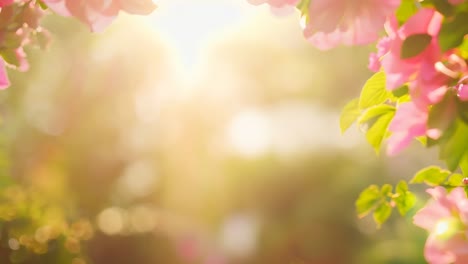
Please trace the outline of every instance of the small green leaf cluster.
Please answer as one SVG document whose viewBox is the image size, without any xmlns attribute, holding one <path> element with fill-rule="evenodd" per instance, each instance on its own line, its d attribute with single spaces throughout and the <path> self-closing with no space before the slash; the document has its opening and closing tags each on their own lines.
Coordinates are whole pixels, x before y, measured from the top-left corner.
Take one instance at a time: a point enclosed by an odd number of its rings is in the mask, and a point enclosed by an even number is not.
<svg viewBox="0 0 468 264">
<path fill-rule="evenodd" d="M 388 127 L 395 114 L 396 107 L 398 104 L 409 100 L 408 87 L 404 86 L 392 92 L 388 91 L 385 86 L 385 75 L 382 71 L 373 75 L 365 84 L 361 92 L 360 97 L 349 102 L 344 108 L 341 114 L 340 121 L 340 127 L 343 134 L 347 130 L 355 123 L 365 132 L 367 141 L 373 147 L 377 154 L 380 152 L 382 143 L 390 134 Z"/>
<path fill-rule="evenodd" d="M 437 166 L 429 166 L 417 172 L 409 183 L 416 184 L 425 184 L 432 187 L 437 186 L 442 186 L 450 190 L 454 188 L 460 187 L 464 188 L 467 193 L 468 191 L 468 186 L 466 183 L 466 177 L 459 173 L 454 173 L 450 171 L 441 168 Z"/>
<path fill-rule="evenodd" d="M 358 216 L 362 218 L 371 213 L 375 222 L 379 227 L 388 220 L 391 215 L 393 208 L 397 208 L 401 216 L 406 215 L 414 206 L 416 203 L 416 197 L 413 193 L 409 191 L 407 183 L 402 180 L 394 187 L 389 184 L 385 184 L 379 188 L 377 185 L 372 185 L 362 191 L 357 200 L 355 205 L 357 210 Z"/>
</svg>

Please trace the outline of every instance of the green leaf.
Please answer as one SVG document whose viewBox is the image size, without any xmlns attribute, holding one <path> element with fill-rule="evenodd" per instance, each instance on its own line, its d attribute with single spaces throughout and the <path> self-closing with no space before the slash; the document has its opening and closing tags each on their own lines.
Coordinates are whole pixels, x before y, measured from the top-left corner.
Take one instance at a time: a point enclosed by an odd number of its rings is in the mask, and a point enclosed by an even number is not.
<svg viewBox="0 0 468 264">
<path fill-rule="evenodd" d="M 440 46 L 443 52 L 453 48 L 460 46 L 463 42 L 465 37 L 468 33 L 468 12 L 462 12 L 458 14 L 452 19 L 446 19 L 442 25 L 438 37 Z"/>
<path fill-rule="evenodd" d="M 388 127 L 393 118 L 396 112 L 392 111 L 388 111 L 388 112 L 384 114 L 379 116 L 379 117 L 366 132 L 366 138 L 370 145 L 373 147 L 377 154 L 379 154 L 382 142 L 386 137 L 388 134 Z"/>
<path fill-rule="evenodd" d="M 408 190 L 408 187 L 406 182 L 402 180 L 398 184 L 395 189 L 396 193 L 397 194 L 393 200 L 394 200 L 399 211 L 400 215 L 404 216 L 407 212 L 413 208 L 416 203 L 416 196 Z"/>
<path fill-rule="evenodd" d="M 40 8 L 44 10 L 48 9 L 48 6 L 42 1 L 38 1 L 38 4 Z"/>
<path fill-rule="evenodd" d="M 385 184 L 381 187 L 380 192 L 383 197 L 385 197 L 391 195 L 392 189 L 393 191 L 393 186 L 389 184 Z"/>
<path fill-rule="evenodd" d="M 379 228 L 390 216 L 392 211 L 392 208 L 388 202 L 383 202 L 377 207 L 373 214 L 373 217 Z"/>
<path fill-rule="evenodd" d="M 400 104 L 407 102 L 410 102 L 411 100 L 411 96 L 409 94 L 405 94 L 407 95 L 404 95 L 398 98 L 397 103 Z"/>
<path fill-rule="evenodd" d="M 468 124 L 468 102 L 462 101 L 458 98 L 455 100 L 456 104 L 456 105 L 458 116 L 459 117 L 461 121 Z"/>
<path fill-rule="evenodd" d="M 386 115 L 381 118 L 368 130 L 366 134 L 366 138 L 369 144 L 373 147 L 376 154 L 379 154 L 381 148 L 382 142 L 387 136 L 387 128 L 393 117 L 393 115 Z"/>
<path fill-rule="evenodd" d="M 400 98 L 406 95 L 408 95 L 409 91 L 409 89 L 407 85 L 404 85 L 399 88 L 392 91 L 392 95 L 398 98 Z"/>
<path fill-rule="evenodd" d="M 344 107 L 340 116 L 340 125 L 341 133 L 344 133 L 357 119 L 361 114 L 361 110 L 360 112 L 358 105 L 359 101 L 359 97 L 351 101 L 347 104 Z"/>
<path fill-rule="evenodd" d="M 364 109 L 368 108 L 372 106 L 378 105 L 382 103 L 386 100 L 391 97 L 391 93 L 386 90 L 385 83 L 386 83 L 385 74 L 382 72 L 375 73 L 370 79 L 369 78 L 362 89 L 359 101 L 359 108 Z"/>
<path fill-rule="evenodd" d="M 416 137 L 416 140 L 422 144 L 423 146 L 427 147 L 428 141 L 428 140 L 427 136 L 418 136 L 420 137 Z"/>
<path fill-rule="evenodd" d="M 431 166 L 418 171 L 416 174 L 410 182 L 411 183 L 425 183 L 431 186 L 436 186 L 440 185 L 444 182 L 445 182 L 449 175 L 451 174 L 450 171 L 444 170 L 436 166 Z"/>
<path fill-rule="evenodd" d="M 400 25 L 407 21 L 408 19 L 418 11 L 418 9 L 416 5 L 414 0 L 403 0 L 400 5 L 396 12 L 396 16 L 398 21 L 399 21 Z"/>
<path fill-rule="evenodd" d="M 444 15 L 444 16 L 448 17 L 453 15 L 455 10 L 453 5 L 452 5 L 446 0 L 431 0 L 427 2 L 429 2 L 433 4 L 437 11 Z"/>
<path fill-rule="evenodd" d="M 463 186 L 463 180 L 464 176 L 460 174 L 456 173 L 457 174 L 452 174 L 449 178 L 445 183 L 445 186 L 446 184 L 448 188 L 453 187 Z"/>
<path fill-rule="evenodd" d="M 0 54 L 1 56 L 4 60 L 6 62 L 17 67 L 21 66 L 20 65 L 20 61 L 19 61 L 15 51 L 10 49 L 3 49 L 5 50 L 0 50 Z"/>
<path fill-rule="evenodd" d="M 301 0 L 297 6 L 295 7 L 300 11 L 302 18 L 303 16 L 306 20 L 306 23 L 308 23 L 309 19 L 309 8 L 311 0 Z"/>
<path fill-rule="evenodd" d="M 384 104 L 375 106 L 372 107 L 367 109 L 358 119 L 358 124 L 370 123 L 374 123 L 380 116 L 390 113 L 394 113 L 395 111 L 395 107 L 389 105 Z"/>
<path fill-rule="evenodd" d="M 427 34 L 413 34 L 415 35 L 411 35 L 404 40 L 402 46 L 400 57 L 402 59 L 407 59 L 416 56 L 426 49 L 427 47 L 430 43 L 433 37 Z"/>
<path fill-rule="evenodd" d="M 461 159 L 459 163 L 459 166 L 462 172 L 465 177 L 468 177 L 468 152 L 467 150 Z"/>
<path fill-rule="evenodd" d="M 2 48 L 11 49 L 15 49 L 21 46 L 22 40 L 23 42 L 23 37 L 19 35 L 14 32 L 6 32 L 2 40 Z"/>
<path fill-rule="evenodd" d="M 396 191 L 396 193 L 400 194 L 407 193 L 405 192 L 409 191 L 408 185 L 407 185 L 406 181 L 402 180 L 397 184 L 395 191 Z"/>
<path fill-rule="evenodd" d="M 355 204 L 357 212 L 359 217 L 363 217 L 370 213 L 371 210 L 375 209 L 378 205 L 378 204 L 382 202 L 382 196 L 378 186 L 376 185 L 371 185 L 363 191 L 360 194 Z"/>
<path fill-rule="evenodd" d="M 437 129 L 445 132 L 448 128 L 452 126 L 457 117 L 455 99 L 455 94 L 451 92 L 447 92 L 442 101 L 432 107 L 429 112 L 429 115 L 427 124 L 429 129 Z"/>
<path fill-rule="evenodd" d="M 468 38 L 465 38 L 460 46 L 458 47 L 460 51 L 460 55 L 464 58 L 468 58 Z"/>
<path fill-rule="evenodd" d="M 440 151 L 440 158 L 446 162 L 447 166 L 450 171 L 455 171 L 458 167 L 463 158 L 466 154 L 468 149 L 468 142 L 467 138 L 468 132 L 468 125 L 463 122 L 459 120 L 456 120 L 453 133 L 449 139 L 441 144 Z"/>
</svg>

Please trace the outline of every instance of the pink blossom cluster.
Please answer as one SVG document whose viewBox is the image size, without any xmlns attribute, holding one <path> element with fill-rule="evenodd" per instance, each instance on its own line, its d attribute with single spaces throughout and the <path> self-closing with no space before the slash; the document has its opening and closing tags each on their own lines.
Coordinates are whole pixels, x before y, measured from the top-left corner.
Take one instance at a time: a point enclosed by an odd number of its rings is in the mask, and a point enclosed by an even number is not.
<svg viewBox="0 0 468 264">
<path fill-rule="evenodd" d="M 455 90 L 460 100 L 468 101 L 468 68 L 466 62 L 458 55 L 456 50 L 442 52 L 438 40 L 438 36 L 444 16 L 432 8 L 420 8 L 418 12 L 408 19 L 403 25 L 399 26 L 395 13 L 402 0 L 313 0 L 306 1 L 304 31 L 305 37 L 316 47 L 323 50 L 333 48 L 341 44 L 348 45 L 368 44 L 378 40 L 377 52 L 370 55 L 369 62 L 369 68 L 376 72 L 381 70 L 385 72 L 387 89 L 393 91 L 407 84 L 411 97 L 411 101 L 399 105 L 395 116 L 389 127 L 392 134 L 388 141 L 387 153 L 394 156 L 411 143 L 415 137 L 425 136 L 435 139 L 441 136 L 442 130 L 435 128 L 427 128 L 428 118 L 430 108 L 441 101 L 449 90 Z M 402 58 L 403 43 L 409 37 L 423 34 L 430 38 L 429 44 L 417 55 L 407 58 Z M 248 0 L 255 5 L 265 3 L 275 8 L 280 8 L 297 5 L 300 1 L 290 0 Z M 464 3 L 460 0 L 450 0 L 449 3 L 455 5 Z M 388 33 L 385 37 L 378 39 L 384 29 Z"/>
<path fill-rule="evenodd" d="M 299 2 L 299 0 L 248 0 L 251 4 L 258 5 L 263 4 L 265 3 L 277 8 L 279 8 L 289 6 L 294 6 L 298 4 Z"/>
<path fill-rule="evenodd" d="M 385 22 L 389 15 L 393 14 L 400 4 L 401 0 L 356 0 L 352 1 L 344 0 L 312 0 L 306 8 L 304 28 L 304 37 L 316 47 L 323 50 L 333 48 L 341 44 L 348 45 L 355 45 L 368 44 L 377 40 L 379 36 L 379 32 L 382 31 Z M 251 3 L 257 5 L 265 3 L 274 8 L 285 8 L 298 5 L 300 0 L 247 0 Z"/>
<path fill-rule="evenodd" d="M 39 26 L 39 22 L 45 12 L 33 1 L 17 0 L 19 1 L 7 0 L 0 0 L 0 61 L 0 89 L 7 88 L 10 84 L 6 69 L 6 65 L 21 71 L 26 71 L 29 67 L 24 48 L 26 45 L 35 44 L 39 45 L 47 42 L 48 36 L 48 32 Z"/>
<path fill-rule="evenodd" d="M 44 46 L 48 43 L 49 33 L 38 24 L 45 13 L 36 0 L 0 0 L 0 90 L 9 87 L 10 83 L 6 69 L 8 67 L 22 71 L 26 71 L 29 67 L 24 50 L 25 45 L 33 45 Z M 42 0 L 48 7 L 57 13 L 64 16 L 73 16 L 85 23 L 94 31 L 100 31 L 110 24 L 120 11 L 124 11 L 131 14 L 148 14 L 154 10 L 157 6 L 150 0 Z"/>
<path fill-rule="evenodd" d="M 442 187 L 435 187 L 426 191 L 434 198 L 414 216 L 414 224 L 427 230 L 430 234 L 426 242 L 424 253 L 426 260 L 432 264 L 450 264 L 448 263 L 463 264 L 468 263 L 468 199 L 464 190 L 462 187 L 456 188 L 447 194 L 446 190 Z"/>
<path fill-rule="evenodd" d="M 385 22 L 390 15 L 393 14 L 400 4 L 400 0 L 357 0 L 353 1 L 339 0 L 312 0 L 310 4 L 306 18 L 307 18 L 304 28 L 304 34 L 308 41 L 318 48 L 323 50 L 333 48 L 340 44 L 349 45 L 359 45 L 371 43 L 378 39 L 379 35 L 383 28 Z"/>
<path fill-rule="evenodd" d="M 268 4 L 270 6 L 272 13 L 273 13 L 279 16 L 283 15 L 287 15 L 293 12 L 296 6 L 299 2 L 301 0 L 246 0 L 250 3 L 254 5 Z"/>
<path fill-rule="evenodd" d="M 48 6 L 58 14 L 64 16 L 72 16 L 87 24 L 93 32 L 101 31 L 111 23 L 116 17 L 120 11 L 123 11 L 132 14 L 138 14 L 145 15 L 150 13 L 157 7 L 151 0 L 43 0 Z"/>
<path fill-rule="evenodd" d="M 438 40 L 438 36 L 443 20 L 443 16 L 432 8 L 422 8 L 400 27 L 393 15 L 386 24 L 387 36 L 380 39 L 377 45 L 378 52 L 370 54 L 369 63 L 369 68 L 374 71 L 384 70 L 386 77 L 386 88 L 391 91 L 407 85 L 411 96 L 411 101 L 399 105 L 395 116 L 389 127 L 392 134 L 388 141 L 387 153 L 394 156 L 411 143 L 412 139 L 421 136 L 427 136 L 437 140 L 441 135 L 442 131 L 437 128 L 428 128 L 427 123 L 430 108 L 441 101 L 449 90 L 455 90 L 460 100 L 468 100 L 466 78 L 468 74 L 467 62 L 458 55 L 456 49 L 442 52 Z M 402 58 L 403 43 L 407 38 L 418 35 L 424 35 L 430 38 L 428 45 L 417 55 L 407 58 Z"/>
</svg>

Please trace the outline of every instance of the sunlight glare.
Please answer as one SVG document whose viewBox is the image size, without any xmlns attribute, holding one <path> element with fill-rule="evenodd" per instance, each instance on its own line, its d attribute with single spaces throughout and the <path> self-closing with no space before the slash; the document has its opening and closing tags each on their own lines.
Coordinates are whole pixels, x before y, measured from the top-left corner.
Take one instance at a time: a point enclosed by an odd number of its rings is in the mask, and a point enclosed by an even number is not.
<svg viewBox="0 0 468 264">
<path fill-rule="evenodd" d="M 460 220 L 455 217 L 448 217 L 450 218 L 445 218 L 438 221 L 435 226 L 434 231 L 434 233 L 435 237 L 441 240 L 446 240 L 451 238 L 458 233 L 460 233 L 458 232 L 464 228 L 462 228 L 463 224 L 460 221 Z"/>
<path fill-rule="evenodd" d="M 242 17 L 243 7 L 248 4 L 241 1 L 219 0 L 194 0 L 190 1 L 184 0 L 162 0 L 158 2 L 158 11 L 149 17 L 155 31 L 165 39 L 175 51 L 181 63 L 188 72 L 192 71 L 199 62 L 203 48 L 218 34 L 223 32 L 240 21 Z"/>
<path fill-rule="evenodd" d="M 234 117 L 228 128 L 228 134 L 231 145 L 235 151 L 243 155 L 254 157 L 264 154 L 271 147 L 272 141 L 272 133 L 270 123 L 268 117 L 263 112 L 252 110 L 245 110 Z"/>
<path fill-rule="evenodd" d="M 295 155 L 325 148 L 341 148 L 346 149 L 356 147 L 360 140 L 357 130 L 354 134 L 350 132 L 348 138 L 342 137 L 339 132 L 339 115 L 332 111 L 310 104 L 302 102 L 286 102 L 278 106 L 262 109 L 245 109 L 235 115 L 227 126 L 228 143 L 235 152 L 241 155 L 249 157 L 255 157 L 263 155 L 270 151 L 275 154 L 284 158 L 295 157 Z"/>
</svg>

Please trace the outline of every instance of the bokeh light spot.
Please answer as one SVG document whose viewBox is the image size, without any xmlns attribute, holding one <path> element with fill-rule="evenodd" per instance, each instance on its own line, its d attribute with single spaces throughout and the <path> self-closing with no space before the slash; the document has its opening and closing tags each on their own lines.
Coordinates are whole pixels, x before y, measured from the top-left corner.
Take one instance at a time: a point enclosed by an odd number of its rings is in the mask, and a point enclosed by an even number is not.
<svg viewBox="0 0 468 264">
<path fill-rule="evenodd" d="M 104 210 L 98 215 L 97 222 L 99 229 L 106 234 L 110 235 L 114 235 L 122 232 L 125 226 L 126 217 L 125 212 L 122 208 L 112 207 Z"/>
</svg>

